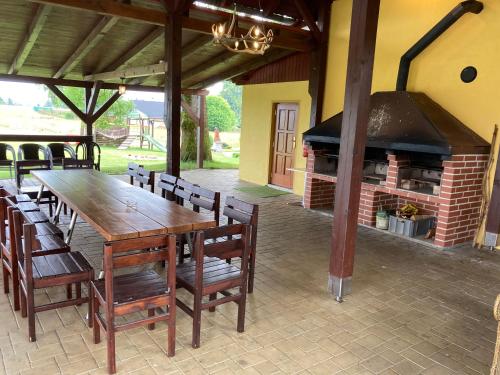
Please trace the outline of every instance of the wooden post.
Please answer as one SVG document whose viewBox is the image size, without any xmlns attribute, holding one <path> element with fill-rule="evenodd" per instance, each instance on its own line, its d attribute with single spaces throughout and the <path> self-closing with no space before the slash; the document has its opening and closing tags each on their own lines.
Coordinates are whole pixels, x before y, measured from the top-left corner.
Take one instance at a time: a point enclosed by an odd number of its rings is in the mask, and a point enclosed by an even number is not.
<svg viewBox="0 0 500 375">
<path fill-rule="evenodd" d="M 347 73 L 340 147 L 338 173 L 335 200 L 329 273 L 329 290 L 336 298 L 340 302 L 345 295 L 351 293 L 354 255 L 357 230 L 357 220 L 359 207 L 364 156 L 366 140 L 374 57 L 380 0 L 353 0 Z"/>
<path fill-rule="evenodd" d="M 311 63 L 309 85 L 308 90 L 311 97 L 311 103 L 310 126 L 311 128 L 318 124 L 322 121 L 322 115 L 326 76 L 328 52 L 329 31 L 331 12 L 331 1 L 321 1 L 318 18 L 318 29 L 320 33 L 316 48 L 311 54 Z"/>
<path fill-rule="evenodd" d="M 174 2 L 166 2 L 167 12 L 166 16 L 165 39 L 165 59 L 167 68 L 165 74 L 166 79 L 165 90 L 165 123 L 167 130 L 167 173 L 179 177 L 180 173 L 180 150 L 181 102 L 181 63 L 182 55 L 181 51 L 182 39 L 182 16 L 181 12 L 182 6 L 175 7 Z"/>
<path fill-rule="evenodd" d="M 199 121 L 197 129 L 198 133 L 197 134 L 197 168 L 203 169 L 205 152 L 204 147 L 204 133 L 206 125 L 206 95 L 198 95 L 198 115 Z"/>
<path fill-rule="evenodd" d="M 86 119 L 85 123 L 86 129 L 86 135 L 89 136 L 93 136 L 93 130 L 92 113 L 93 109 L 91 109 L 92 93 L 92 88 L 85 88 L 85 107 Z M 91 143 L 89 141 L 86 145 L 86 149 L 90 151 L 91 147 Z M 90 159 L 90 156 L 91 152 L 86 152 L 88 153 L 84 156 L 86 159 Z"/>
</svg>

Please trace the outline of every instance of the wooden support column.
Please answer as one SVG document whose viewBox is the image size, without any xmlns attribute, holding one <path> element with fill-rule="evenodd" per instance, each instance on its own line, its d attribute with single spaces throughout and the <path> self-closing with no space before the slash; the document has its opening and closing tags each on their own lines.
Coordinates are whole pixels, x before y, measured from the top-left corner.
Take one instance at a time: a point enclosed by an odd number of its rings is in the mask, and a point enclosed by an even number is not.
<svg viewBox="0 0 500 375">
<path fill-rule="evenodd" d="M 328 52 L 329 34 L 331 11 L 331 0 L 320 2 L 320 6 L 318 18 L 318 23 L 317 27 L 319 34 L 317 42 L 317 47 L 311 52 L 311 65 L 308 91 L 311 97 L 310 127 L 313 127 L 322 121 L 322 115 L 326 76 Z M 301 1 L 295 0 L 300 3 Z"/>
<path fill-rule="evenodd" d="M 204 146 L 204 135 L 206 124 L 207 117 L 206 116 L 206 96 L 201 94 L 198 98 L 198 113 L 199 121 L 197 129 L 197 168 L 203 169 L 204 163 L 205 151 Z"/>
<path fill-rule="evenodd" d="M 360 199 L 364 155 L 366 140 L 374 57 L 380 0 L 353 0 L 347 74 L 341 135 L 338 173 L 335 200 L 332 236 L 332 245 L 329 270 L 329 290 L 336 298 L 340 302 L 345 295 L 351 293 L 354 255 L 357 230 L 357 221 Z"/>
<path fill-rule="evenodd" d="M 181 91 L 182 27 L 182 13 L 184 6 L 184 1 L 166 1 L 165 5 L 167 12 L 165 22 L 165 59 L 167 68 L 165 74 L 166 79 L 165 90 L 165 123 L 167 130 L 167 173 L 178 177 L 180 174 L 180 144 L 181 106 Z"/>
</svg>

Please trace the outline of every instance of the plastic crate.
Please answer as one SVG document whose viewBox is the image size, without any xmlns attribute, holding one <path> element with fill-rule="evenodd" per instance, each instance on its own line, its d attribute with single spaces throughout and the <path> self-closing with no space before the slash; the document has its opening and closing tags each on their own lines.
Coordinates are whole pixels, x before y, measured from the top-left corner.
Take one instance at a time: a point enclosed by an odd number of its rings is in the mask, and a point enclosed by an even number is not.
<svg viewBox="0 0 500 375">
<path fill-rule="evenodd" d="M 395 233 L 409 237 L 413 237 L 426 234 L 428 230 L 434 226 L 435 218 L 436 217 L 428 216 L 414 220 L 410 219 L 399 218 L 395 216 L 391 215 L 389 218 L 389 231 Z"/>
</svg>

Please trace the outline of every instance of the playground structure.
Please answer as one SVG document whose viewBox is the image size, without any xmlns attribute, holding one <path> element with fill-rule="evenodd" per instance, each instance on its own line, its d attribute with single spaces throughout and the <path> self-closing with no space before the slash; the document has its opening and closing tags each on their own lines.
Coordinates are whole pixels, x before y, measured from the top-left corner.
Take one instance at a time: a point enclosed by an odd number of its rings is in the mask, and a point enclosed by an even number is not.
<svg viewBox="0 0 500 375">
<path fill-rule="evenodd" d="M 132 133 L 131 131 L 129 136 L 134 136 L 134 140 L 139 138 L 139 145 L 141 149 L 146 146 L 148 150 L 153 150 L 155 146 L 159 151 L 167 152 L 166 146 L 154 138 L 155 125 L 159 123 L 163 127 L 163 119 L 153 118 L 129 118 L 128 122 L 130 129 L 138 127 L 139 133 Z"/>
</svg>

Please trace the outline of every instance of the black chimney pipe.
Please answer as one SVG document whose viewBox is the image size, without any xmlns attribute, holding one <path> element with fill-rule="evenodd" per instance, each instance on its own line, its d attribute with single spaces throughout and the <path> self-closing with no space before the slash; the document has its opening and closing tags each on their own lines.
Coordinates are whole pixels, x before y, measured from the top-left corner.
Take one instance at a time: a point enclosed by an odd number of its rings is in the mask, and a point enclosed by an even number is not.
<svg viewBox="0 0 500 375">
<path fill-rule="evenodd" d="M 396 88 L 397 91 L 404 91 L 406 90 L 410 67 L 412 60 L 416 57 L 459 19 L 465 14 L 470 12 L 478 15 L 483 9 L 484 7 L 482 2 L 474 0 L 468 0 L 462 2 L 458 5 L 440 21 L 408 50 L 401 58 L 398 73 Z"/>
</svg>

